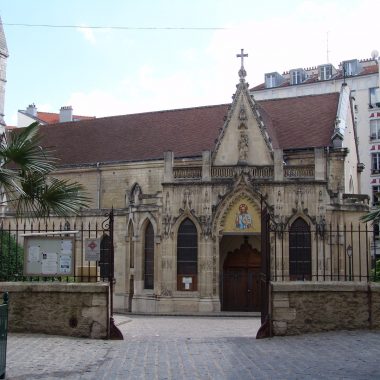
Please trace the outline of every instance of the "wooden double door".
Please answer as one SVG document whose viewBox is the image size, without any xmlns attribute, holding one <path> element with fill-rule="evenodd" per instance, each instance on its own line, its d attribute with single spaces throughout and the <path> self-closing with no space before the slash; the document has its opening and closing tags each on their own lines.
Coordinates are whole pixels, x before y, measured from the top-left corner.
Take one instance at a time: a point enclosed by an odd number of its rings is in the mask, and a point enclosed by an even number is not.
<svg viewBox="0 0 380 380">
<path fill-rule="evenodd" d="M 222 286 L 222 310 L 229 311 L 260 311 L 261 301 L 260 279 L 261 267 L 261 259 L 260 252 L 250 246 L 246 239 L 240 248 L 228 253 L 223 265 Z"/>
</svg>

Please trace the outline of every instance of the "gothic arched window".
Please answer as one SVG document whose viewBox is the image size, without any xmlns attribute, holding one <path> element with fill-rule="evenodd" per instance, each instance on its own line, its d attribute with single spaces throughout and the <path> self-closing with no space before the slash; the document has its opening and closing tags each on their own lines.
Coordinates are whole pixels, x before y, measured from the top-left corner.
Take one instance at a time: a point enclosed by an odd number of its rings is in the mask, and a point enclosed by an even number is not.
<svg viewBox="0 0 380 380">
<path fill-rule="evenodd" d="M 177 247 L 177 286 L 178 290 L 187 290 L 193 291 L 197 290 L 198 253 L 197 230 L 193 222 L 189 219 L 185 219 L 181 224 L 178 230 Z"/>
<path fill-rule="evenodd" d="M 312 273 L 311 272 L 312 267 L 311 262 L 311 235 L 309 226 L 302 218 L 298 218 L 293 223 L 289 232 L 289 272 L 290 280 L 311 280 Z"/>
<path fill-rule="evenodd" d="M 144 250 L 144 289 L 154 289 L 154 232 L 152 224 L 149 222 L 147 226 L 145 231 Z"/>
<path fill-rule="evenodd" d="M 133 231 L 133 226 L 131 222 L 130 225 L 128 229 L 129 243 L 129 263 L 130 268 L 134 268 L 134 250 Z"/>
</svg>

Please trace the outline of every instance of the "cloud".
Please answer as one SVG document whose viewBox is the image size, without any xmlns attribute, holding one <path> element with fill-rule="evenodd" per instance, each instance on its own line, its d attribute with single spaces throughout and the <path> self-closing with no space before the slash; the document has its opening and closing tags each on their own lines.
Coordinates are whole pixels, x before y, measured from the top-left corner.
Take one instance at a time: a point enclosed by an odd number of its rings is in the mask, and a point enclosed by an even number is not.
<svg viewBox="0 0 380 380">
<path fill-rule="evenodd" d="M 264 18 L 248 19 L 239 23 L 224 25 L 228 29 L 215 31 L 203 46 L 186 45 L 175 53 L 179 60 L 168 69 L 163 62 L 142 65 L 136 69 L 130 70 L 126 76 L 107 83 L 107 89 L 101 88 L 85 92 L 78 92 L 71 95 L 67 104 L 72 104 L 75 113 L 101 116 L 216 104 L 230 102 L 238 80 L 240 61 L 236 56 L 242 47 L 250 56 L 244 61 L 247 72 L 247 80 L 251 87 L 263 82 L 265 73 L 275 71 L 282 72 L 294 68 L 315 66 L 327 62 L 327 32 L 329 32 L 329 61 L 337 67 L 340 62 L 346 59 L 370 57 L 371 51 L 375 48 L 379 49 L 377 38 L 376 22 L 368 22 L 368 9 L 375 9 L 376 0 L 366 0 L 351 3 L 345 8 L 343 2 L 331 2 L 307 0 L 285 14 Z"/>
<path fill-rule="evenodd" d="M 97 44 L 96 43 L 96 40 L 95 35 L 93 31 L 94 30 L 85 26 L 87 25 L 81 24 L 80 26 L 76 28 L 77 31 L 81 33 L 85 40 L 89 42 L 93 45 Z"/>
</svg>

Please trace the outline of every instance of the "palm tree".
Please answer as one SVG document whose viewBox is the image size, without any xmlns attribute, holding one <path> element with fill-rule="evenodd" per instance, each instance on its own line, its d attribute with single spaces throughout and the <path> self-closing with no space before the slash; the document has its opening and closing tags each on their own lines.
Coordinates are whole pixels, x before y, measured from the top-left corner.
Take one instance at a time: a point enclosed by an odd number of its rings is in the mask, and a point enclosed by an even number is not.
<svg viewBox="0 0 380 380">
<path fill-rule="evenodd" d="M 52 151 L 40 146 L 39 124 L 36 122 L 21 130 L 14 131 L 8 137 L 5 133 L 0 136 L 0 187 L 1 205 L 7 204 L 16 211 L 16 216 L 39 217 L 46 217 L 50 215 L 64 216 L 79 212 L 81 208 L 88 207 L 89 198 L 87 197 L 81 184 L 55 178 L 50 175 L 56 167 L 57 159 L 52 155 Z"/>
</svg>

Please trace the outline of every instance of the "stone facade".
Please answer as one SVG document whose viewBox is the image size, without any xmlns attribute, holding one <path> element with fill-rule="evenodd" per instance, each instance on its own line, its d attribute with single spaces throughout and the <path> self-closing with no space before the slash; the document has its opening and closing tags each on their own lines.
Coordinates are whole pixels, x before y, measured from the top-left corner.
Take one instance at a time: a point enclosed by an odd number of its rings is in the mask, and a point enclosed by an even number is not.
<svg viewBox="0 0 380 380">
<path fill-rule="evenodd" d="M 2 282 L 0 290 L 9 292 L 9 332 L 29 332 L 94 338 L 99 339 L 108 337 L 109 331 L 109 284 L 81 284 L 47 283 L 12 283 Z"/>
<path fill-rule="evenodd" d="M 292 335 L 305 333 L 338 330 L 351 330 L 358 329 L 379 328 L 380 312 L 380 285 L 376 284 L 331 282 L 322 283 L 318 282 L 301 283 L 297 282 L 278 282 L 272 284 L 272 311 L 273 331 L 274 335 Z"/>
<path fill-rule="evenodd" d="M 168 120 L 178 113 L 179 117 L 171 122 L 176 128 L 166 139 L 174 141 L 173 150 L 180 144 L 183 154 L 177 157 L 172 150 L 166 149 L 170 144 L 160 140 L 160 133 L 136 155 L 156 150 L 159 143 L 163 150 L 160 159 L 153 155 L 145 159 L 132 158 L 100 160 L 100 156 L 109 157 L 118 145 L 117 141 L 91 146 L 92 139 L 84 140 L 77 148 L 85 155 L 96 150 L 97 156 L 87 156 L 79 162 L 71 162 L 60 141 L 66 141 L 62 134 L 56 144 L 66 162 L 55 174 L 58 178 L 74 178 L 85 186 L 92 201 L 90 208 L 75 218 L 68 218 L 71 224 L 97 220 L 104 211 L 114 208 L 115 287 L 114 304 L 116 310 L 153 313 L 177 313 L 218 312 L 226 309 L 226 300 L 233 304 L 235 300 L 227 281 L 233 281 L 234 269 L 243 267 L 248 288 L 245 292 L 258 292 L 258 287 L 249 282 L 257 281 L 262 240 L 261 213 L 265 209 L 270 213 L 273 226 L 280 231 L 300 219 L 311 231 L 330 224 L 348 225 L 358 222 L 361 215 L 369 210 L 366 198 L 352 192 L 359 187 L 360 176 L 356 136 L 351 107 L 345 86 L 339 93 L 258 104 L 250 95 L 243 75 L 240 79 L 230 107 L 212 106 L 199 110 L 195 116 L 192 109 L 139 115 L 125 119 L 111 118 L 45 127 L 45 134 L 52 138 L 55 130 L 64 134 L 66 129 L 75 128 L 75 139 L 83 127 L 94 137 L 103 126 L 103 141 L 110 135 L 119 137 L 126 129 L 135 139 L 127 146 L 118 147 L 122 152 L 131 151 L 142 141 L 148 141 L 162 115 Z M 189 273 L 178 273 L 179 231 L 186 220 L 195 228 L 196 269 Z M 202 151 L 189 152 L 180 135 L 186 132 L 178 127 L 187 114 L 189 118 L 185 127 L 193 132 L 188 135 L 195 145 L 206 139 L 208 131 L 215 127 L 216 134 L 207 150 L 207 143 L 197 145 Z M 310 246 L 314 273 L 319 267 L 317 252 L 324 247 L 314 244 Z M 278 267 L 288 273 L 289 254 L 285 254 L 274 261 Z M 153 228 L 153 242 L 147 251 L 147 228 Z M 260 303 L 242 305 L 241 310 L 259 310 Z M 219 112 L 216 125 L 209 120 L 222 109 L 226 118 Z M 225 274 L 227 259 L 237 259 Z M 245 257 L 238 256 L 243 248 L 249 248 L 250 254 Z M 128 129 L 128 122 L 137 124 L 140 129 Z M 149 286 L 146 275 L 147 267 L 151 276 Z M 146 257 L 152 252 L 152 258 L 148 263 Z M 326 251 L 332 251 L 326 240 Z M 161 124 L 163 134 L 167 124 Z M 285 242 L 284 248 L 289 250 L 289 243 Z M 48 139 L 47 146 L 55 146 Z M 271 241 L 273 253 L 276 245 Z M 234 296 L 242 295 L 239 289 Z M 202 113 L 202 119 L 196 118 Z"/>
</svg>

